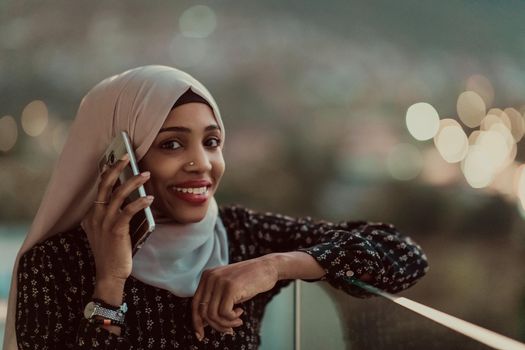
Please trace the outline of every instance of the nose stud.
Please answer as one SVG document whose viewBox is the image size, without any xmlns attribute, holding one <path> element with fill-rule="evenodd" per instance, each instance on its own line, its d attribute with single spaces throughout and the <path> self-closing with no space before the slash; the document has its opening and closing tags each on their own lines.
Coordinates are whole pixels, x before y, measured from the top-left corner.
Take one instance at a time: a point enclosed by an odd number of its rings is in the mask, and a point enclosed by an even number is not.
<svg viewBox="0 0 525 350">
<path fill-rule="evenodd" d="M 195 164 L 195 162 L 192 161 L 187 164 L 190 166 L 196 165 Z"/>
</svg>

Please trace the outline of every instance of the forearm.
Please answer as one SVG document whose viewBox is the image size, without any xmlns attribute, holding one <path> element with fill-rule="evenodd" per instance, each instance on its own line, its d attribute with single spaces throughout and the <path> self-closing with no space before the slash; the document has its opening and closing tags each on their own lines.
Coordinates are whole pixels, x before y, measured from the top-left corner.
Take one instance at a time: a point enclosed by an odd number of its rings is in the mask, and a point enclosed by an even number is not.
<svg viewBox="0 0 525 350">
<path fill-rule="evenodd" d="M 296 251 L 291 252 L 277 253 L 272 253 L 265 256 L 270 261 L 277 271 L 279 280 L 294 279 L 319 279 L 325 275 L 325 271 L 313 257 L 304 252 Z"/>
<path fill-rule="evenodd" d="M 325 276 L 326 272 L 316 260 L 313 256 L 301 251 L 294 251 L 292 252 L 267 254 L 265 257 L 269 258 L 273 265 L 277 271 L 280 280 L 289 279 L 318 279 Z M 357 277 L 366 282 L 370 281 L 373 278 L 367 273 Z"/>
</svg>

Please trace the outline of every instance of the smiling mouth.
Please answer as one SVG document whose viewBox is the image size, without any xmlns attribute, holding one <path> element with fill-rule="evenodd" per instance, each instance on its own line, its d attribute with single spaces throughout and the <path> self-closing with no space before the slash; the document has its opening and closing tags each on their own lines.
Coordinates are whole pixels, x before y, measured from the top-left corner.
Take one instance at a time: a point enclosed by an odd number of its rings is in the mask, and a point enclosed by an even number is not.
<svg viewBox="0 0 525 350">
<path fill-rule="evenodd" d="M 176 197 L 188 203 L 195 205 L 200 205 L 205 203 L 208 199 L 210 192 L 211 186 L 193 187 L 179 187 L 173 186 L 171 188 Z"/>
<path fill-rule="evenodd" d="M 177 192 L 182 193 L 194 194 L 199 195 L 208 194 L 210 186 L 194 187 L 177 187 L 173 186 L 172 189 L 173 189 Z"/>
</svg>

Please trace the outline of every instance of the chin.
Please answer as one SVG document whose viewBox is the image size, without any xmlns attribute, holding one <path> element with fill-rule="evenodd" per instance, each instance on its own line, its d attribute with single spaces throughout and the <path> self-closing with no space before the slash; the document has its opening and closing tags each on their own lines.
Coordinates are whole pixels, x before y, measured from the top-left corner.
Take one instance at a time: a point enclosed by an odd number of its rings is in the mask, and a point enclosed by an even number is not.
<svg viewBox="0 0 525 350">
<path fill-rule="evenodd" d="M 205 218 L 207 211 L 207 206 L 204 208 L 196 208 L 180 210 L 172 215 L 176 221 L 182 224 L 196 223 L 201 221 Z"/>
</svg>

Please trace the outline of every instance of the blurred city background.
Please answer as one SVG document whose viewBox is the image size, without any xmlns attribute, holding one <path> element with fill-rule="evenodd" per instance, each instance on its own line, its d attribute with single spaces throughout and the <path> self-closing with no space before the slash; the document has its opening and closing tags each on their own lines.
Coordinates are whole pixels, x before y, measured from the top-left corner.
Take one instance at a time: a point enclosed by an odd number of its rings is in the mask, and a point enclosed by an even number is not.
<svg viewBox="0 0 525 350">
<path fill-rule="evenodd" d="M 525 3 L 520 1 L 497 2 L 488 0 L 453 2 L 417 1 L 217 1 L 0 1 L 0 300 L 0 329 L 2 325 L 14 256 L 35 214 L 81 98 L 97 81 L 141 64 L 165 64 L 185 70 L 203 82 L 218 101 L 229 136 L 224 147 L 227 167 L 217 199 L 220 204 L 241 204 L 255 209 L 336 221 L 365 219 L 392 223 L 422 246 L 431 264 L 427 276 L 402 295 L 513 338 L 525 341 L 525 189 L 523 133 L 525 129 L 525 20 Z M 303 283 L 302 314 L 303 348 L 387 349 L 482 349 L 486 347 L 378 298 L 354 299 L 325 285 Z M 285 343 L 293 341 L 293 324 L 265 321 L 263 348 L 269 349 L 269 333 L 282 331 Z M 291 290 L 287 290 L 277 309 L 292 317 Z M 277 311 L 267 317 L 285 317 Z"/>
</svg>

